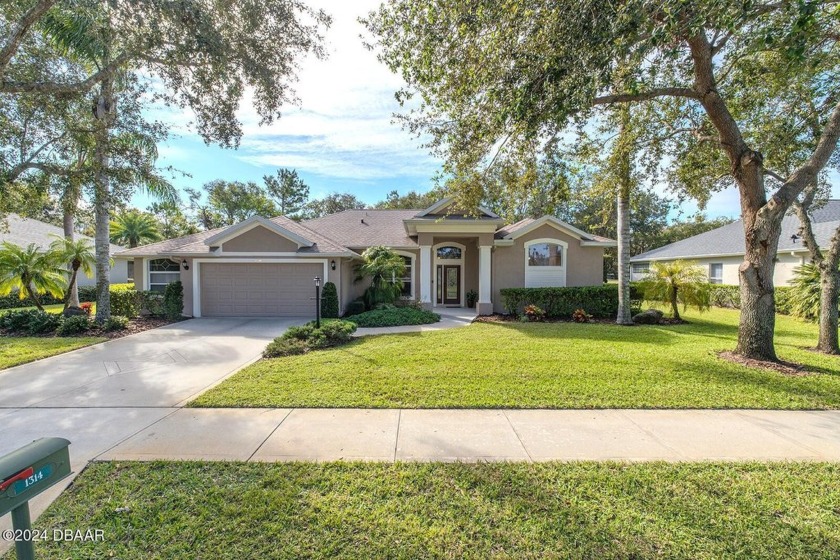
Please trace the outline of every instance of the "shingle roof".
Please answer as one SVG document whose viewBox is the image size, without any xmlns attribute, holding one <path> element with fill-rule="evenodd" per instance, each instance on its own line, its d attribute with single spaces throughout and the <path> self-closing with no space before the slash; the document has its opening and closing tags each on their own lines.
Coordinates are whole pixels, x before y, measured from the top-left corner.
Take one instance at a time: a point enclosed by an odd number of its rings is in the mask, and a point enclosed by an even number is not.
<svg viewBox="0 0 840 560">
<path fill-rule="evenodd" d="M 631 258 L 632 263 L 651 260 L 701 257 L 744 254 L 745 248 L 744 233 L 742 219 L 713 230 L 642 253 Z M 812 225 L 817 242 L 820 247 L 826 247 L 840 223 L 840 200 L 829 200 L 824 206 L 812 211 Z M 782 221 L 778 251 L 799 251 L 805 249 L 800 237 L 794 243 L 792 236 L 799 233 L 800 225 L 799 219 L 794 215 L 786 215 Z"/>
<path fill-rule="evenodd" d="M 526 218 L 512 224 L 506 225 L 501 228 L 496 232 L 495 237 L 497 239 L 501 239 L 528 225 L 535 220 L 532 218 Z"/>
<path fill-rule="evenodd" d="M 25 218 L 15 214 L 8 214 L 5 219 L 0 219 L 0 243 L 8 242 L 25 247 L 34 242 L 39 248 L 44 249 L 58 238 L 64 238 L 63 228 L 35 219 Z M 110 251 L 111 255 L 124 250 L 122 246 L 110 244 Z M 87 240 L 93 245 L 94 238 L 76 233 L 74 238 Z"/>
<path fill-rule="evenodd" d="M 135 256 L 165 254 L 189 254 L 210 253 L 210 248 L 204 241 L 228 229 L 228 227 L 217 228 L 178 238 L 163 241 L 123 251 L 120 256 Z M 308 227 L 282 216 L 269 219 L 274 223 L 314 243 L 313 247 L 303 247 L 297 252 L 303 254 L 338 253 L 348 252 L 347 248 L 318 232 L 314 231 Z"/>
<path fill-rule="evenodd" d="M 345 246 L 353 248 L 366 247 L 381 245 L 392 247 L 412 247 L 417 245 L 416 241 L 407 234 L 403 221 L 414 217 L 420 211 L 416 209 L 406 210 L 366 210 L 348 210 L 303 222 L 304 226 L 317 231 L 332 238 L 341 239 Z"/>
</svg>

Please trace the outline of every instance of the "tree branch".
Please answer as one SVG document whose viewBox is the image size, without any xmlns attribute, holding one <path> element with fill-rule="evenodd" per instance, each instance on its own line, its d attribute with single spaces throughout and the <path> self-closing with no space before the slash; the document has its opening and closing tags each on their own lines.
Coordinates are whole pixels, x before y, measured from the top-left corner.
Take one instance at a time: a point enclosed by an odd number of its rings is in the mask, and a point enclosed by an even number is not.
<svg viewBox="0 0 840 560">
<path fill-rule="evenodd" d="M 816 147 L 810 158 L 804 164 L 794 171 L 780 189 L 774 194 L 773 198 L 787 205 L 793 202 L 797 195 L 811 183 L 816 181 L 819 173 L 825 166 L 835 150 L 840 140 L 840 102 L 834 108 L 823 130 Z"/>
<path fill-rule="evenodd" d="M 770 169 L 764 168 L 764 173 L 769 176 L 775 179 L 781 183 L 783 184 L 786 183 L 786 179 Z"/>
<path fill-rule="evenodd" d="M 623 103 L 640 101 L 644 101 L 660 97 L 680 97 L 694 99 L 700 99 L 699 95 L 692 88 L 676 87 L 664 87 L 662 88 L 657 88 L 644 92 L 632 94 L 630 93 L 614 94 L 596 97 L 593 101 L 593 105 L 602 105 L 616 103 Z"/>
<path fill-rule="evenodd" d="M 4 74 L 12 58 L 17 51 L 25 36 L 29 30 L 58 0 L 41 0 L 28 10 L 11 30 L 5 43 L 0 51 L 0 77 Z"/>
<path fill-rule="evenodd" d="M 80 81 L 65 83 L 61 83 L 52 81 L 44 82 L 10 82 L 6 81 L 0 82 L 0 93 L 38 93 L 61 94 L 79 93 L 88 91 L 95 85 L 105 78 L 111 76 L 132 57 L 128 54 L 124 54 L 116 58 L 112 62 L 88 77 Z"/>
</svg>

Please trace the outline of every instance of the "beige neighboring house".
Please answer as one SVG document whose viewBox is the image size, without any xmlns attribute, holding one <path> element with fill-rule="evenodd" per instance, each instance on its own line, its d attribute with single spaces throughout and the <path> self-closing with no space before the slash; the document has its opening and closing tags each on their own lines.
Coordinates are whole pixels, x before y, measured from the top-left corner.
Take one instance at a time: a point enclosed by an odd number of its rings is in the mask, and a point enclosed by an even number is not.
<svg viewBox="0 0 840 560">
<path fill-rule="evenodd" d="M 745 252 L 743 221 L 738 220 L 728 225 L 631 257 L 631 280 L 636 281 L 645 278 L 651 262 L 670 262 L 678 259 L 694 261 L 706 270 L 711 283 L 729 285 L 739 285 L 739 267 L 743 260 Z M 799 219 L 794 215 L 788 215 L 783 218 L 774 276 L 774 285 L 781 286 L 790 284 L 796 268 L 810 261 L 809 252 L 802 242 Z M 840 224 L 840 200 L 829 200 L 821 207 L 811 212 L 812 226 L 819 247 L 827 249 L 831 238 Z"/>
<path fill-rule="evenodd" d="M 603 284 L 603 249 L 615 246 L 615 241 L 587 233 L 550 216 L 505 225 L 499 216 L 482 207 L 475 218 L 454 209 L 452 199 L 445 199 L 424 210 L 350 210 L 299 223 L 284 217 L 255 217 L 226 228 L 220 228 L 123 251 L 120 256 L 135 259 L 137 288 L 162 291 L 169 282 L 180 280 L 184 286 L 185 316 L 304 316 L 312 314 L 315 276 L 337 285 L 341 310 L 363 293 L 369 282 L 354 282 L 354 267 L 367 247 L 381 245 L 390 247 L 405 259 L 407 272 L 403 282 L 403 298 L 421 301 L 427 308 L 466 306 L 466 293 L 474 290 L 478 295 L 478 312 L 484 314 L 503 311 L 499 290 L 511 287 L 586 286 Z"/>
<path fill-rule="evenodd" d="M 9 214 L 0 219 L 0 243 L 6 242 L 25 247 L 34 242 L 42 251 L 50 246 L 56 239 L 64 237 L 63 228 L 34 219 L 21 217 L 16 214 Z M 116 254 L 125 250 L 122 246 L 110 244 L 110 253 L 114 259 L 110 274 L 110 283 L 127 283 L 133 278 L 133 266 L 132 259 L 128 257 L 116 256 Z M 77 278 L 78 286 L 88 286 L 95 285 L 95 275 L 88 276 L 80 272 Z M 92 246 L 95 239 L 77 233 L 74 238 L 88 240 Z"/>
</svg>

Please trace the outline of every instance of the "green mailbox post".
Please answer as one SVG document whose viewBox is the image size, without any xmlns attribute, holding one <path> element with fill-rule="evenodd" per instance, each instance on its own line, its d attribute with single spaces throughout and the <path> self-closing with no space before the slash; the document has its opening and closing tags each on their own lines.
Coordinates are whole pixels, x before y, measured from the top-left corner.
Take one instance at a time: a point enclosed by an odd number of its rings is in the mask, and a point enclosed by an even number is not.
<svg viewBox="0 0 840 560">
<path fill-rule="evenodd" d="M 71 474 L 69 454 L 69 441 L 63 438 L 50 437 L 36 440 L 25 446 L 0 458 L 0 517 L 11 511 L 12 517 L 13 529 L 27 534 L 31 529 L 31 524 L 28 501 Z M 29 560 L 34 558 L 34 548 L 32 539 L 15 539 L 16 554 L 19 560 Z"/>
</svg>

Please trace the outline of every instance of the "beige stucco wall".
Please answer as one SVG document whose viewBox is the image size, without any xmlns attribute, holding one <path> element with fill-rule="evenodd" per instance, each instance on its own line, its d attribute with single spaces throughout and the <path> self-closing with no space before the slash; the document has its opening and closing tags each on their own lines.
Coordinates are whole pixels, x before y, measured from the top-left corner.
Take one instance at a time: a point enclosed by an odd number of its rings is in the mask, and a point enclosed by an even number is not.
<svg viewBox="0 0 840 560">
<path fill-rule="evenodd" d="M 774 272 L 774 285 L 779 286 L 789 285 L 794 276 L 795 269 L 808 261 L 804 253 L 794 253 L 787 252 L 778 254 Z M 729 257 L 706 257 L 691 260 L 708 272 L 710 263 L 719 263 L 723 264 L 723 285 L 739 285 L 739 267 L 743 261 L 743 257 L 739 256 Z M 635 274 L 630 278 L 634 281 L 642 280 L 645 276 Z"/>
<path fill-rule="evenodd" d="M 134 258 L 134 276 L 135 290 L 142 291 L 147 289 L 146 282 L 147 282 L 145 270 L 145 259 L 141 258 Z"/>
<path fill-rule="evenodd" d="M 257 226 L 222 244 L 222 252 L 294 252 L 298 250 L 298 245 L 294 242 L 277 234 L 262 226 Z"/>
<path fill-rule="evenodd" d="M 503 312 L 500 289 L 525 286 L 525 242 L 542 238 L 557 239 L 568 244 L 566 259 L 566 285 L 570 287 L 599 285 L 603 284 L 603 247 L 582 247 L 579 240 L 547 224 L 530 232 L 515 240 L 512 246 L 494 248 L 492 262 L 492 273 L 493 277 L 492 292 L 494 311 Z"/>
<path fill-rule="evenodd" d="M 188 270 L 181 266 L 180 271 L 180 278 L 183 288 L 184 305 L 183 314 L 185 316 L 191 317 L 193 314 L 193 262 L 193 258 L 186 258 L 187 262 Z"/>
</svg>

